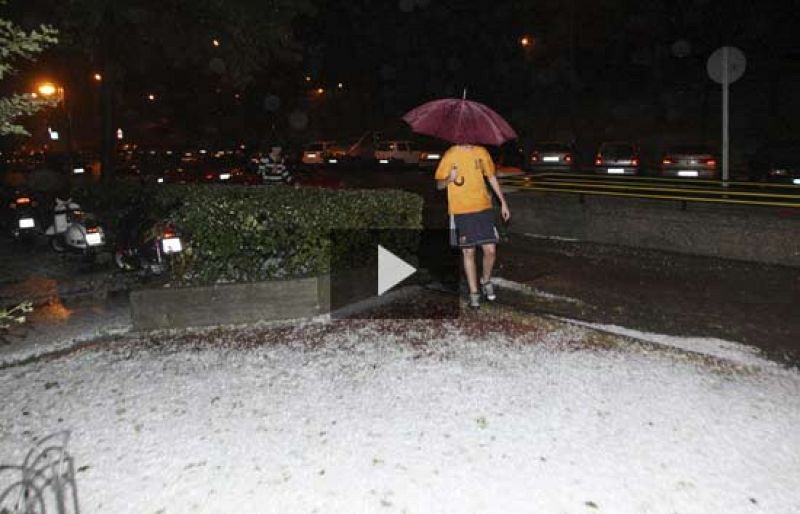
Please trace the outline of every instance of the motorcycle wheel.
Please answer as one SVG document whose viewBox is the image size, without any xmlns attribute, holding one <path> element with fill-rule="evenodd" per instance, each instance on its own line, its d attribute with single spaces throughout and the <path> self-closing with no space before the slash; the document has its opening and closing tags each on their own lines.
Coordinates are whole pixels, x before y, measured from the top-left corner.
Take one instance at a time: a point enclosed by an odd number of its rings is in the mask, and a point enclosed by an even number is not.
<svg viewBox="0 0 800 514">
<path fill-rule="evenodd" d="M 63 253 L 67 250 L 63 242 L 59 236 L 52 236 L 50 239 L 50 247 L 57 253 Z"/>
<path fill-rule="evenodd" d="M 117 268 L 123 271 L 131 271 L 135 269 L 135 268 L 122 250 L 115 250 L 113 259 L 115 264 Z"/>
</svg>

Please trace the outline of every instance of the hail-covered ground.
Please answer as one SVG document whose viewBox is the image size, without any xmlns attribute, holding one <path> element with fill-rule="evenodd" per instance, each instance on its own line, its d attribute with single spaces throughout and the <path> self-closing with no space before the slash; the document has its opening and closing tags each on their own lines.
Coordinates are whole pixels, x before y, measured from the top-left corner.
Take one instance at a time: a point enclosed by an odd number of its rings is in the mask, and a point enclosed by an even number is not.
<svg viewBox="0 0 800 514">
<path fill-rule="evenodd" d="M 595 513 L 800 513 L 800 375 L 728 343 L 722 356 L 713 356 L 497 309 L 484 309 L 456 320 L 400 321 L 342 320 L 122 336 L 62 355 L 0 370 L 0 464 L 19 464 L 35 439 L 66 429 L 72 433 L 69 448 L 75 460 L 81 513 L 98 513 Z"/>
</svg>

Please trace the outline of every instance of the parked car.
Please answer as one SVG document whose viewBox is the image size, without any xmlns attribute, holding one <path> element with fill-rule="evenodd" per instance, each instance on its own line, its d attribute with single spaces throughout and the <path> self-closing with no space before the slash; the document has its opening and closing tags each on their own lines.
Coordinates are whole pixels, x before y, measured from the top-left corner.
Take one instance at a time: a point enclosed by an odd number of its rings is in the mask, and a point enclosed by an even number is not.
<svg viewBox="0 0 800 514">
<path fill-rule="evenodd" d="M 425 168 L 434 168 L 438 166 L 439 162 L 449 148 L 450 144 L 439 140 L 431 139 L 423 139 L 415 144 L 415 146 L 419 151 L 418 166 Z"/>
<path fill-rule="evenodd" d="M 524 173 L 524 169 L 526 159 L 524 147 L 518 141 L 514 140 L 505 143 L 499 146 L 488 146 L 487 149 L 495 166 L 496 172 L 498 176 L 507 176 L 516 175 Z"/>
<path fill-rule="evenodd" d="M 665 177 L 700 178 L 713 179 L 719 176 L 718 160 L 712 149 L 704 145 L 677 145 L 668 148 L 662 157 L 660 167 L 660 175 Z"/>
<path fill-rule="evenodd" d="M 336 158 L 334 154 L 338 147 L 334 141 L 315 141 L 305 146 L 301 159 L 302 164 L 311 166 L 318 165 L 329 164 L 331 158 L 335 159 Z"/>
<path fill-rule="evenodd" d="M 637 145 L 629 142 L 603 142 L 599 148 L 595 156 L 594 163 L 594 173 L 614 175 L 638 175 L 640 172 L 640 153 Z"/>
<path fill-rule="evenodd" d="M 390 140 L 377 143 L 375 151 L 375 158 L 379 165 L 388 165 L 415 166 L 419 163 L 420 155 L 420 151 L 409 141 L 394 141 Z"/>
<path fill-rule="evenodd" d="M 559 142 L 543 142 L 533 146 L 531 150 L 527 165 L 528 170 L 533 172 L 550 171 L 573 171 L 577 169 L 574 148 L 571 144 Z"/>
<path fill-rule="evenodd" d="M 240 159 L 233 157 L 226 157 L 222 158 L 210 158 L 204 161 L 203 166 L 202 181 L 206 183 L 223 184 L 254 185 L 263 183 L 261 177 L 252 170 L 247 163 Z"/>
<path fill-rule="evenodd" d="M 778 182 L 800 185 L 800 141 L 783 141 L 766 145 L 759 149 L 750 160 L 749 167 L 749 174 L 750 180 Z"/>
</svg>

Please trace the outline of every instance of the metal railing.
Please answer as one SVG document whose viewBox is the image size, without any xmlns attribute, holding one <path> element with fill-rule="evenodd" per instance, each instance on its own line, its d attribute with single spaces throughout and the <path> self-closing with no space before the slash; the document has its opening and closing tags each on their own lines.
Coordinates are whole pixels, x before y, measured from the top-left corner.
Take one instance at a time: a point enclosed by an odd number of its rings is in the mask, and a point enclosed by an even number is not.
<svg viewBox="0 0 800 514">
<path fill-rule="evenodd" d="M 40 439 L 27 454 L 21 465 L 0 465 L 0 514 L 79 514 L 78 496 L 73 459 L 67 451 L 69 432 L 62 431 Z"/>
<path fill-rule="evenodd" d="M 659 177 L 615 176 L 576 174 L 564 174 L 544 173 L 500 177 L 501 184 L 519 191 L 534 191 L 634 198 L 727 204 L 747 206 L 767 206 L 789 208 L 800 208 L 800 185 L 729 181 L 725 183 L 719 180 L 689 180 Z"/>
</svg>

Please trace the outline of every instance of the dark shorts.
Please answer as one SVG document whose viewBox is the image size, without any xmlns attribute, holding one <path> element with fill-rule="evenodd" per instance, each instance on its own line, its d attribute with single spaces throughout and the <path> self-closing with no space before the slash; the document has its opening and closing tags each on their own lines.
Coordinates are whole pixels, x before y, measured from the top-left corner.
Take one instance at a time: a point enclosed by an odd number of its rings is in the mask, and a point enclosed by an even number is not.
<svg viewBox="0 0 800 514">
<path fill-rule="evenodd" d="M 486 210 L 474 213 L 450 215 L 450 245 L 456 247 L 473 247 L 478 245 L 498 243 L 499 239 L 498 231 L 495 226 L 495 212 L 491 209 Z"/>
</svg>

